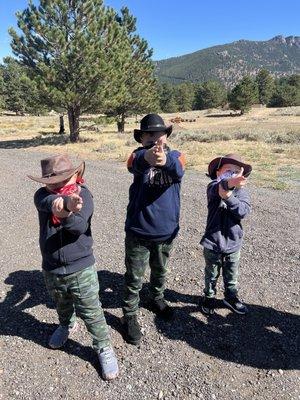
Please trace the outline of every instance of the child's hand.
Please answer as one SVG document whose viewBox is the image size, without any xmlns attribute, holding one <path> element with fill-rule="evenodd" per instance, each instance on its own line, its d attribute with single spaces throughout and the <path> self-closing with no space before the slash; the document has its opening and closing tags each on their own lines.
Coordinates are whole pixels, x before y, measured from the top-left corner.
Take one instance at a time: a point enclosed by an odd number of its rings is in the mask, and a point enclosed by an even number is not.
<svg viewBox="0 0 300 400">
<path fill-rule="evenodd" d="M 83 201 L 82 199 L 77 192 L 72 194 L 67 197 L 67 203 L 66 205 L 69 211 L 76 213 L 82 209 Z"/>
<path fill-rule="evenodd" d="M 153 147 L 147 150 L 146 151 L 144 155 L 144 159 L 152 166 L 156 166 L 155 165 L 157 159 L 154 149 L 155 151 L 155 146 L 153 146 Z"/>
<path fill-rule="evenodd" d="M 227 191 L 223 189 L 222 185 L 221 184 L 217 185 L 219 186 L 218 192 L 220 197 L 225 200 L 229 198 L 232 194 L 232 191 L 230 190 Z"/>
<path fill-rule="evenodd" d="M 158 139 L 154 147 L 154 150 L 157 157 L 155 166 L 162 166 L 166 164 L 166 155 L 164 151 L 163 144 L 163 142 L 161 138 L 159 139 Z"/>
<path fill-rule="evenodd" d="M 163 148 L 163 143 L 161 139 L 159 139 L 154 146 L 146 151 L 144 157 L 147 162 L 152 166 L 162 166 L 166 164 L 166 155 Z"/>
<path fill-rule="evenodd" d="M 243 175 L 244 169 L 242 166 L 241 169 L 239 173 L 234 177 L 229 179 L 228 182 L 228 187 L 231 188 L 240 188 L 246 185 L 247 181 L 247 177 L 246 179 Z"/>
<path fill-rule="evenodd" d="M 67 218 L 70 214 L 70 212 L 68 212 L 65 210 L 64 209 L 64 205 L 63 198 L 61 197 L 57 197 L 52 203 L 52 214 L 59 218 Z"/>
</svg>

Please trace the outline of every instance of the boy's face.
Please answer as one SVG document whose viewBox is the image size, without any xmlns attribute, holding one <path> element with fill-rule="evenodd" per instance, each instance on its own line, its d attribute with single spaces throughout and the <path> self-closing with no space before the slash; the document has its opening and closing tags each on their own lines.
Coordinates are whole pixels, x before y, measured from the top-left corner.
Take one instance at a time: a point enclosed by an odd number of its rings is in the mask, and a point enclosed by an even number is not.
<svg viewBox="0 0 300 400">
<path fill-rule="evenodd" d="M 241 167 L 238 166 L 233 164 L 225 164 L 221 166 L 222 167 L 218 169 L 216 173 L 218 177 L 224 174 L 224 173 L 228 173 L 230 172 L 236 174 L 237 174 L 241 171 Z"/>
<path fill-rule="evenodd" d="M 70 185 L 74 183 L 76 183 L 77 177 L 77 173 L 71 177 L 71 178 L 64 181 L 60 182 L 56 184 L 49 184 L 45 186 L 51 191 L 59 189 L 65 186 Z"/>
<path fill-rule="evenodd" d="M 161 138 L 164 145 L 165 144 L 167 143 L 167 136 L 165 132 L 143 132 L 141 136 L 141 140 L 143 147 L 148 147 L 146 146 L 154 145 L 157 141 L 157 140 Z"/>
</svg>

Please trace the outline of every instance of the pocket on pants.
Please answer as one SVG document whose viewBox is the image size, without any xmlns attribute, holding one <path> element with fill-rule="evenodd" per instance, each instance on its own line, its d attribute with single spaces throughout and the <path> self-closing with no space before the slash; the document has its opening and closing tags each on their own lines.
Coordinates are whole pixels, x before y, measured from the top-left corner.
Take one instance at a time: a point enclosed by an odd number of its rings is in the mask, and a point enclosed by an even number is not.
<svg viewBox="0 0 300 400">
<path fill-rule="evenodd" d="M 94 266 L 86 269 L 80 272 L 77 277 L 77 286 L 78 296 L 83 299 L 83 298 L 87 298 L 93 296 L 99 296 L 99 285 L 98 276 L 95 268 Z"/>
</svg>

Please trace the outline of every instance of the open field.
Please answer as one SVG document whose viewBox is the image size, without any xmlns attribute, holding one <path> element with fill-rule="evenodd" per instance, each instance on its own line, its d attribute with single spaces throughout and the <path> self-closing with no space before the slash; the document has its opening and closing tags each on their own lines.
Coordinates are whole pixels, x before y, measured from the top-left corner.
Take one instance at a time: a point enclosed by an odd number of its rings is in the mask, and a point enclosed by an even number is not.
<svg viewBox="0 0 300 400">
<path fill-rule="evenodd" d="M 185 119 L 196 119 L 196 122 L 183 122 L 179 124 L 174 124 L 174 132 L 170 138 L 171 146 L 179 149 L 186 154 L 188 167 L 194 169 L 205 172 L 209 161 L 215 156 L 232 152 L 238 152 L 248 162 L 253 164 L 254 171 L 251 178 L 256 185 L 280 189 L 293 188 L 300 182 L 300 171 L 298 166 L 300 155 L 300 106 L 280 109 L 255 108 L 243 116 L 230 116 L 230 112 L 218 110 L 209 110 L 172 114 L 162 114 L 167 124 L 174 116 L 179 116 Z M 105 126 L 95 124 L 96 118 L 92 116 L 83 116 L 81 122 L 81 139 L 79 143 L 73 144 L 69 142 L 68 134 L 58 136 L 58 115 L 38 117 L 26 116 L 1 115 L 0 120 L 0 148 L 21 148 L 27 151 L 35 150 L 54 153 L 63 151 L 75 154 L 84 159 L 125 161 L 130 153 L 136 146 L 132 133 L 133 129 L 140 125 L 136 122 L 140 117 L 127 119 L 126 134 L 117 134 L 115 124 Z M 64 123 L 67 129 L 67 117 Z"/>
</svg>

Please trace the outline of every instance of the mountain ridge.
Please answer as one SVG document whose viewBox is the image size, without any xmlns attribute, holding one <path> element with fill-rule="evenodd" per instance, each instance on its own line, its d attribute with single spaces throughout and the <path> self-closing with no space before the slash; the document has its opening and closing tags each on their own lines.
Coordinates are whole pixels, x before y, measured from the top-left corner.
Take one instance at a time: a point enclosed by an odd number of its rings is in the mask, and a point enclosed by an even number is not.
<svg viewBox="0 0 300 400">
<path fill-rule="evenodd" d="M 158 78 L 161 82 L 180 83 L 185 81 L 196 82 L 201 82 L 211 79 L 217 80 L 222 82 L 229 88 L 236 84 L 245 74 L 254 75 L 262 68 L 266 68 L 276 77 L 300 73 L 300 36 L 286 36 L 278 35 L 267 41 L 253 41 L 241 39 L 227 44 L 217 45 L 191 53 L 154 62 L 156 67 L 156 73 Z"/>
</svg>

